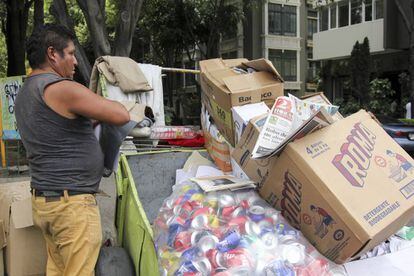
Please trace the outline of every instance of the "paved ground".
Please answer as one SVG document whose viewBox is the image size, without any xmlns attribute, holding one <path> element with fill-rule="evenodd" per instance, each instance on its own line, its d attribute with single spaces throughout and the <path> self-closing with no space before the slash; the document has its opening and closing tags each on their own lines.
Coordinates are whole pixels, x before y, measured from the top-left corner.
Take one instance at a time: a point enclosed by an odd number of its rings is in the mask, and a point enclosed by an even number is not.
<svg viewBox="0 0 414 276">
<path fill-rule="evenodd" d="M 102 178 L 100 189 L 108 196 L 103 196 L 101 195 L 97 196 L 98 204 L 100 208 L 102 225 L 103 237 L 104 242 L 109 239 L 113 245 L 116 244 L 116 232 L 114 224 L 115 213 L 116 190 L 114 176 L 112 175 L 108 178 Z M 19 175 L 17 174 L 15 175 L 0 177 L 0 184 L 14 182 L 31 180 L 27 175 Z"/>
</svg>

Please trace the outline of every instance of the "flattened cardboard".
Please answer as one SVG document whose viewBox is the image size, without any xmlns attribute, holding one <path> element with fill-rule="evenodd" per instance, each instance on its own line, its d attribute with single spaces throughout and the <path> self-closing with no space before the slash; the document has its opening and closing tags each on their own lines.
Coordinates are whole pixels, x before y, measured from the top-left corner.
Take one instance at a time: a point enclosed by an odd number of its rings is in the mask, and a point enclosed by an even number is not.
<svg viewBox="0 0 414 276">
<path fill-rule="evenodd" d="M 233 146 L 235 146 L 233 123 L 231 108 L 237 106 L 264 101 L 267 102 L 275 100 L 278 96 L 282 96 L 284 92 L 283 87 L 283 80 L 271 63 L 272 62 L 263 59 L 252 61 L 244 59 L 226 60 L 218 59 L 206 60 L 200 62 L 201 76 L 201 85 L 203 93 L 202 97 L 202 101 L 213 118 L 218 129 L 228 142 Z M 252 67 L 261 71 L 248 74 L 239 74 L 231 68 L 236 66 L 242 68 Z"/>
<path fill-rule="evenodd" d="M 2 248 L 6 246 L 7 242 L 6 241 L 6 234 L 5 230 L 6 232 L 4 225 L 3 220 L 0 219 L 0 250 L 2 250 Z M 0 262 L 3 262 L 3 259 L 0 259 Z"/>
<path fill-rule="evenodd" d="M 396 232 L 414 216 L 414 160 L 363 110 L 325 128 L 289 144 L 276 162 L 260 191 L 261 196 L 280 211 L 295 227 L 299 228 L 311 243 L 325 256 L 338 263 L 344 263 L 369 250 Z"/>
<path fill-rule="evenodd" d="M 232 157 L 235 161 L 249 178 L 257 183 L 258 187 L 261 187 L 269 175 L 270 170 L 274 167 L 277 157 L 272 157 L 264 159 L 252 159 L 251 154 L 253 150 L 257 140 L 259 136 L 260 131 L 264 124 L 267 116 L 267 113 L 259 116 L 252 118 L 249 122 L 233 152 L 232 153 Z"/>
<path fill-rule="evenodd" d="M 30 185 L 29 181 L 4 184 L 0 185 L 0 218 L 3 222 L 5 236 L 7 245 L 4 250 L 7 274 L 13 276 L 26 276 L 45 275 L 47 257 L 45 241 L 40 230 L 33 225 L 31 202 Z"/>
</svg>

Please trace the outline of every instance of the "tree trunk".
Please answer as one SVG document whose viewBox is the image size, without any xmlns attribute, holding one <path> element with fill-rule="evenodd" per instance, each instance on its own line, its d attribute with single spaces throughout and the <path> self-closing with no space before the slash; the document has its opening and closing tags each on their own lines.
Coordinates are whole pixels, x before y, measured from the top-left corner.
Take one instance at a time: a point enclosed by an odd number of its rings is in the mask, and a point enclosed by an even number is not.
<svg viewBox="0 0 414 276">
<path fill-rule="evenodd" d="M 31 2 L 26 2 L 22 0 L 17 1 L 15 0 L 6 0 L 7 12 L 7 18 L 5 30 L 5 36 L 7 48 L 8 58 L 7 76 L 26 75 L 25 64 L 25 45 L 28 14 L 29 9 Z"/>
<path fill-rule="evenodd" d="M 125 56 L 129 57 L 131 49 L 132 39 L 143 2 L 143 0 L 126 0 L 121 2 L 121 7 L 120 5 L 118 24 L 117 24 L 114 48 L 114 55 L 119 56 Z"/>
<path fill-rule="evenodd" d="M 83 13 L 85 17 L 91 37 L 94 49 L 95 58 L 105 55 L 109 55 L 111 52 L 111 47 L 108 38 L 105 22 L 105 1 L 99 0 L 76 0 Z"/>
<path fill-rule="evenodd" d="M 219 34 L 213 33 L 210 38 L 207 44 L 206 45 L 207 49 L 206 50 L 206 57 L 207 59 L 214 58 L 218 58 L 220 55 L 219 45 L 220 39 Z"/>
<path fill-rule="evenodd" d="M 35 0 L 34 3 L 34 25 L 35 27 L 44 24 L 44 0 Z"/>
<path fill-rule="evenodd" d="M 74 42 L 76 49 L 75 55 L 78 62 L 77 70 L 79 73 L 80 79 L 79 81 L 88 87 L 90 81 L 91 67 L 90 63 L 83 48 L 76 37 Z M 67 6 L 65 0 L 54 0 L 50 8 L 50 12 L 55 18 L 58 22 L 66 27 L 74 33 L 74 25 L 72 20 L 68 12 Z"/>
</svg>

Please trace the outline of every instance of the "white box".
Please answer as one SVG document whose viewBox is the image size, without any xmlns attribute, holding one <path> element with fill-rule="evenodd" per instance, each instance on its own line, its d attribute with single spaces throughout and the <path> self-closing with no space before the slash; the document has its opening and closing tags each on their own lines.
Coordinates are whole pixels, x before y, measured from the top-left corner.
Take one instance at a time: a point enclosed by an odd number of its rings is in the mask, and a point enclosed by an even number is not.
<svg viewBox="0 0 414 276">
<path fill-rule="evenodd" d="M 236 145 L 240 139 L 242 134 L 248 123 L 251 118 L 267 113 L 270 111 L 269 107 L 263 102 L 258 102 L 260 103 L 249 104 L 241 106 L 236 106 L 232 107 L 233 122 Z"/>
</svg>

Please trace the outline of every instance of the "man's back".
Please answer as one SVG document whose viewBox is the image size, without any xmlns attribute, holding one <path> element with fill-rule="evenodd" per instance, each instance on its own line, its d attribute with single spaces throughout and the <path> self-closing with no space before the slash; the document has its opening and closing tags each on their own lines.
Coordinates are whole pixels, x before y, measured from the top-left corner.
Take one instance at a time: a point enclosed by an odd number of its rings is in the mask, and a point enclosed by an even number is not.
<svg viewBox="0 0 414 276">
<path fill-rule="evenodd" d="M 19 132 L 27 152 L 32 178 L 32 187 L 38 190 L 69 190 L 93 193 L 97 191 L 103 169 L 103 155 L 98 142 L 94 135 L 91 120 L 80 116 L 74 119 L 67 118 L 55 112 L 44 102 L 44 90 L 47 86 L 67 79 L 58 76 L 52 73 L 45 73 L 28 77 L 18 95 L 16 102 L 16 120 L 19 126 Z"/>
</svg>

